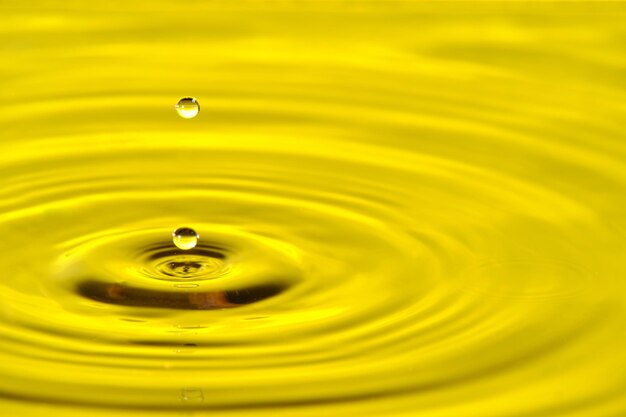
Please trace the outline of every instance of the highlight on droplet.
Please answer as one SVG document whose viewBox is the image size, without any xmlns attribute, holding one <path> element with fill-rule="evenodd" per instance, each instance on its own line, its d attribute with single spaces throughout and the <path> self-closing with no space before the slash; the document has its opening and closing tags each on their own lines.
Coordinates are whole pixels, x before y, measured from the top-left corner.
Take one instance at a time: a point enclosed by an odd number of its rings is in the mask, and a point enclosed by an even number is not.
<svg viewBox="0 0 626 417">
<path fill-rule="evenodd" d="M 196 117 L 199 112 L 200 108 L 199 104 L 194 97 L 184 97 L 179 100 L 175 107 L 178 114 L 182 117 L 188 119 Z"/>
<path fill-rule="evenodd" d="M 173 243 L 180 249 L 184 250 L 188 250 L 194 248 L 197 244 L 200 237 L 198 233 L 194 230 L 190 228 L 186 227 L 182 227 L 175 230 L 172 234 L 173 239 Z"/>
</svg>

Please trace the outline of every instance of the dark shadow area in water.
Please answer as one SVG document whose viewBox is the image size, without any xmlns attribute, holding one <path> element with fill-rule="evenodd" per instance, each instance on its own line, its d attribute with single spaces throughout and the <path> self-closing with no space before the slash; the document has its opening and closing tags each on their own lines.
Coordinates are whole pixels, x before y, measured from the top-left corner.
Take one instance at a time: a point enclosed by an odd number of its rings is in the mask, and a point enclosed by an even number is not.
<svg viewBox="0 0 626 417">
<path fill-rule="evenodd" d="M 146 249 L 146 252 L 151 254 L 148 259 L 152 260 L 156 260 L 168 257 L 187 255 L 201 256 L 223 260 L 226 259 L 228 251 L 224 248 L 216 246 L 206 245 L 199 245 L 194 248 L 185 251 L 169 245 L 164 245 L 154 246 Z"/>
<path fill-rule="evenodd" d="M 123 306 L 189 310 L 204 310 L 232 308 L 250 304 L 270 298 L 279 294 L 286 290 L 288 286 L 282 283 L 275 283 L 232 290 L 201 292 L 188 292 L 164 291 L 136 288 L 130 286 L 119 284 L 104 283 L 86 278 L 76 288 L 77 293 L 89 299 L 105 303 Z"/>
</svg>

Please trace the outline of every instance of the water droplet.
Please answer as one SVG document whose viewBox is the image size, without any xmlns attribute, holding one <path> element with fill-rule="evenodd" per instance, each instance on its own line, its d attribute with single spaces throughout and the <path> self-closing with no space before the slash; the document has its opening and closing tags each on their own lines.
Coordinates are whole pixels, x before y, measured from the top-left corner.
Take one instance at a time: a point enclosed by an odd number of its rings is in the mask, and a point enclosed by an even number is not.
<svg viewBox="0 0 626 417">
<path fill-rule="evenodd" d="M 180 249 L 185 250 L 193 249 L 196 245 L 200 236 L 198 235 L 196 231 L 190 228 L 185 227 L 181 227 L 176 230 L 172 233 L 173 239 L 174 244 Z"/>
<path fill-rule="evenodd" d="M 196 117 L 199 112 L 200 108 L 199 104 L 195 98 L 189 97 L 184 97 L 179 100 L 175 107 L 178 114 L 183 118 L 188 119 Z"/>
</svg>

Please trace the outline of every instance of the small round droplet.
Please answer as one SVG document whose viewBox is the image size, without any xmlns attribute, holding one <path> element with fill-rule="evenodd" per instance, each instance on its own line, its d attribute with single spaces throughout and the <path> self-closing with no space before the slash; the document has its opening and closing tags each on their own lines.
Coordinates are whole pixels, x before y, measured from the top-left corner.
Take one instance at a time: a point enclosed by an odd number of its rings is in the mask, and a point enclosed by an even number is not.
<svg viewBox="0 0 626 417">
<path fill-rule="evenodd" d="M 188 250 L 194 248 L 196 245 L 200 236 L 196 231 L 190 228 L 185 227 L 181 227 L 176 230 L 172 233 L 173 239 L 174 244 L 179 248 L 183 250 Z"/>
<path fill-rule="evenodd" d="M 199 104 L 195 98 L 189 97 L 184 97 L 179 100 L 175 107 L 178 114 L 183 118 L 188 119 L 196 117 L 199 112 L 200 108 Z"/>
</svg>

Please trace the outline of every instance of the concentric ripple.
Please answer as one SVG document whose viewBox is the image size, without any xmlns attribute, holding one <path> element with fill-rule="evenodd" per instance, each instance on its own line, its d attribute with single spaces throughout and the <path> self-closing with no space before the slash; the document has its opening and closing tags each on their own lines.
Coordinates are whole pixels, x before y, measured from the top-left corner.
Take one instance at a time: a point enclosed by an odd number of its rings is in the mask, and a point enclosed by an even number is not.
<svg viewBox="0 0 626 417">
<path fill-rule="evenodd" d="M 190 5 L 159 0 L 121 5 L 37 3 L 38 7 L 0 5 L 0 98 L 0 266 L 0 414 L 14 416 L 247 416 L 610 417 L 626 414 L 626 370 L 624 285 L 626 153 L 623 3 L 538 3 L 324 2 L 198 2 Z M 182 251 L 172 243 L 172 229 L 190 226 L 202 237 L 194 248 Z M 179 117 L 171 104 L 191 93 L 204 107 L 192 121 Z"/>
</svg>

